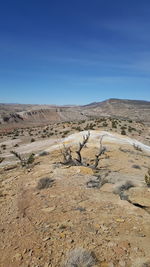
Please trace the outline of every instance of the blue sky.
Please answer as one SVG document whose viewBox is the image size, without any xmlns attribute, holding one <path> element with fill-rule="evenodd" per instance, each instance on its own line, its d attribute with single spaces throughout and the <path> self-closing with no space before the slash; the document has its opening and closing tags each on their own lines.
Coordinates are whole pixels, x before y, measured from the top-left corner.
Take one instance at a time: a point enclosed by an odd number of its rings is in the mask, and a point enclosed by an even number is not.
<svg viewBox="0 0 150 267">
<path fill-rule="evenodd" d="M 100 101 L 110 98 L 143 99 L 150 100 L 150 0 L 78 0 L 28 0 L 24 1 L 12 0 L 1 1 L 0 8 L 0 102 L 15 103 L 64 104 L 86 104 L 95 101 Z"/>
</svg>

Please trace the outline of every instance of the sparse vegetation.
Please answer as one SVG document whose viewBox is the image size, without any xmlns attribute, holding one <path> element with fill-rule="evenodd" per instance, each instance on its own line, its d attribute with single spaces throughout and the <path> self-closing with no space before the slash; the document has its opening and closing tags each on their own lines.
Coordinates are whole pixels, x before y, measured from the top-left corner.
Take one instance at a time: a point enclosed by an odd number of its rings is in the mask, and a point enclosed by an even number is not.
<svg viewBox="0 0 150 267">
<path fill-rule="evenodd" d="M 117 128 L 117 121 L 113 120 L 112 123 L 112 128 Z"/>
<path fill-rule="evenodd" d="M 2 144 L 1 147 L 2 150 L 6 150 L 6 144 Z"/>
<path fill-rule="evenodd" d="M 126 135 L 126 131 L 124 129 L 121 131 L 121 135 Z"/>
<path fill-rule="evenodd" d="M 108 123 L 107 122 L 103 122 L 102 126 L 105 127 L 109 126 L 108 125 Z"/>
<path fill-rule="evenodd" d="M 108 174 L 107 172 L 106 174 L 103 178 L 101 175 L 95 176 L 92 177 L 87 183 L 87 188 L 101 188 L 104 184 L 108 182 L 108 180 L 106 178 Z"/>
<path fill-rule="evenodd" d="M 14 147 L 19 147 L 19 144 L 15 144 Z"/>
<path fill-rule="evenodd" d="M 34 128 L 36 121 L 27 129 L 27 120 L 22 121 L 25 123 L 23 130 L 19 128 L 19 139 L 12 141 L 14 134 L 14 129 L 9 122 L 10 133 L 2 129 L 1 144 L 6 144 L 6 150 L 1 148 L 2 165 L 0 163 L 0 179 L 1 185 L 0 192 L 2 229 L 2 246 L 3 250 L 2 265 L 8 266 L 12 264 L 40 266 L 42 265 L 49 266 L 79 267 L 111 265 L 130 266 L 134 262 L 135 254 L 140 261 L 145 262 L 148 249 L 149 226 L 148 222 L 149 204 L 150 173 L 147 173 L 150 155 L 141 144 L 141 148 L 134 146 L 132 142 L 139 144 L 144 141 L 145 145 L 150 145 L 150 135 L 147 126 L 138 125 L 136 121 L 131 122 L 127 119 L 112 117 L 100 117 L 98 113 L 96 117 L 88 117 L 83 121 L 74 120 L 73 122 L 54 122 L 48 125 L 44 124 Z M 34 161 L 25 154 L 36 150 L 38 155 L 43 157 L 37 157 Z M 133 140 L 119 135 L 123 129 Z M 62 137 L 70 134 L 76 134 L 64 140 L 64 149 L 62 143 Z M 97 263 L 94 254 L 85 250 L 89 248 L 95 252 L 99 262 Z M 97 131 L 91 130 L 88 138 L 88 131 L 84 133 L 77 132 L 90 128 Z M 128 179 L 136 182 L 138 187 L 132 189 L 132 183 Z M 19 152 L 18 156 L 13 153 L 10 158 L 10 149 Z M 106 132 L 106 138 L 99 136 L 109 130 L 110 136 Z M 117 186 L 114 191 L 117 195 L 111 195 L 116 183 Z M 8 245 L 10 242 L 9 254 L 13 257 L 8 258 Z M 31 143 L 32 138 L 39 142 Z M 109 148 L 106 153 L 105 142 Z M 119 198 L 130 202 L 120 201 Z M 58 151 L 61 146 L 62 152 Z M 38 166 L 36 161 L 41 162 Z M 17 247 L 18 241 L 21 246 Z M 139 137 L 140 129 L 142 135 Z M 75 112 L 74 117 L 78 118 Z M 16 156 L 17 161 L 13 162 Z M 19 167 L 20 163 L 24 168 Z M 133 208 L 132 204 L 138 207 Z M 105 176 L 109 171 L 109 176 Z M 84 249 L 79 248 L 84 245 Z M 3 125 L 6 129 L 7 124 Z M 65 111 L 63 116 L 65 120 Z M 21 124 L 17 123 L 17 127 Z"/>
</svg>

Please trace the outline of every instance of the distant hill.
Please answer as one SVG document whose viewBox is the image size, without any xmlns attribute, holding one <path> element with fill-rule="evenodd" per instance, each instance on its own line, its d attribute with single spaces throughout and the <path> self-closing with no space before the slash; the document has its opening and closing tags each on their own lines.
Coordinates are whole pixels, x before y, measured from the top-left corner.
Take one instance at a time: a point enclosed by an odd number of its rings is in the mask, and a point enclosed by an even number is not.
<svg viewBox="0 0 150 267">
<path fill-rule="evenodd" d="M 92 115 L 93 114 L 108 116 L 120 117 L 125 118 L 129 118 L 135 120 L 141 120 L 146 122 L 150 122 L 150 103 L 149 101 L 137 100 L 133 100 L 115 99 L 109 99 L 102 102 L 95 102 L 90 104 L 83 107 L 84 110 L 86 110 L 86 113 Z"/>
<path fill-rule="evenodd" d="M 1 126 L 13 125 L 14 126 L 19 124 L 19 126 L 36 125 L 47 124 L 47 123 L 63 121 L 76 120 L 86 119 L 90 117 L 101 117 L 108 116 L 127 119 L 138 120 L 142 121 L 146 123 L 150 123 L 150 101 L 136 100 L 113 99 L 109 99 L 101 102 L 95 102 L 82 106 L 62 106 L 48 105 L 44 105 L 6 104 L 0 104 L 0 122 Z"/>
</svg>

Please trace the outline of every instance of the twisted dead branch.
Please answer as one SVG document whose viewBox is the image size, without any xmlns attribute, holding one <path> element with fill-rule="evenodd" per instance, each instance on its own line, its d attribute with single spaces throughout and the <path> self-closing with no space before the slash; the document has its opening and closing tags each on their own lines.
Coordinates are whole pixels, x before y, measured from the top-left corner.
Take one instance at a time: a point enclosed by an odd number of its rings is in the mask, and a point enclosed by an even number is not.
<svg viewBox="0 0 150 267">
<path fill-rule="evenodd" d="M 79 165 L 82 165 L 82 160 L 81 151 L 88 141 L 90 136 L 90 132 L 88 132 L 88 134 L 84 136 L 83 137 L 83 142 L 81 143 L 79 143 L 79 149 L 75 152 L 77 153 L 77 157 L 76 160 Z"/>
<path fill-rule="evenodd" d="M 100 159 L 101 155 L 103 155 L 105 153 L 106 149 L 102 144 L 103 139 L 105 135 L 101 136 L 100 139 L 100 146 L 98 154 L 95 155 L 94 165 L 90 166 L 84 162 L 83 161 L 81 153 L 82 150 L 86 145 L 88 141 L 90 136 L 90 132 L 89 132 L 84 136 L 83 137 L 83 141 L 79 143 L 79 147 L 78 150 L 75 151 L 77 155 L 77 158 L 74 159 L 72 156 L 72 152 L 70 146 L 68 147 L 67 148 L 64 144 L 63 147 L 65 149 L 61 150 L 61 154 L 63 155 L 63 164 L 73 166 L 88 166 L 94 169 L 96 169 L 98 166 Z"/>
<path fill-rule="evenodd" d="M 35 154 L 33 153 L 32 153 L 26 158 L 22 158 L 22 156 L 18 153 L 15 151 L 10 151 L 10 153 L 14 155 L 17 159 L 19 159 L 20 162 L 22 167 L 28 167 L 34 162 L 35 158 Z"/>
<path fill-rule="evenodd" d="M 63 150 L 61 150 L 61 152 L 63 156 L 63 160 L 64 164 L 71 164 L 71 166 L 73 161 L 72 156 L 71 152 L 72 154 L 72 152 L 70 147 L 66 147 L 63 143 Z"/>
<path fill-rule="evenodd" d="M 95 155 L 95 161 L 94 168 L 96 169 L 99 163 L 101 155 L 105 153 L 106 151 L 106 147 L 103 147 L 102 142 L 105 135 L 104 135 L 102 136 L 101 136 L 100 140 L 100 144 L 99 153 Z"/>
</svg>

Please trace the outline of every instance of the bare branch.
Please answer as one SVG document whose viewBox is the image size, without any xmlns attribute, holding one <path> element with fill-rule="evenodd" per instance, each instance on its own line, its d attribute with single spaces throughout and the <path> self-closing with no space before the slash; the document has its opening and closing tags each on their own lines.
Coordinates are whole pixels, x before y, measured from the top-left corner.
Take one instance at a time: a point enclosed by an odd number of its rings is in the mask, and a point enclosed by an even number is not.
<svg viewBox="0 0 150 267">
<path fill-rule="evenodd" d="M 102 142 L 103 139 L 105 135 L 103 135 L 102 137 L 101 135 L 100 142 L 100 146 L 99 153 L 95 155 L 95 161 L 94 168 L 97 168 L 98 165 L 100 160 L 100 156 L 105 153 L 106 149 L 106 147 L 103 147 Z"/>
<path fill-rule="evenodd" d="M 62 151 L 61 149 L 61 154 L 62 154 L 64 159 L 63 163 L 75 166 L 90 166 L 88 165 L 82 161 L 82 157 L 81 152 L 82 150 L 85 146 L 88 141 L 90 136 L 90 132 L 87 132 L 89 133 L 83 136 L 83 141 L 79 143 L 79 147 L 77 151 L 75 151 L 77 155 L 77 158 L 73 158 L 72 156 L 72 152 L 70 147 L 65 147 L 67 146 L 63 145 L 64 149 Z M 103 147 L 102 142 L 105 135 L 104 135 L 100 137 L 100 146 L 98 154 L 95 155 L 95 158 L 94 165 L 89 167 L 96 169 L 99 163 L 101 155 L 105 153 L 106 149 L 107 148 Z"/>
<path fill-rule="evenodd" d="M 72 155 L 71 154 L 72 152 L 70 147 L 66 147 L 63 143 L 64 150 L 60 152 L 63 154 L 64 162 L 64 164 L 67 164 L 72 163 L 73 159 L 72 161 Z"/>
<path fill-rule="evenodd" d="M 77 163 L 82 165 L 82 160 L 81 151 L 88 141 L 90 136 L 90 132 L 88 130 L 88 134 L 84 136 L 83 135 L 83 139 L 82 144 L 80 141 L 79 145 L 79 149 L 75 152 L 77 153 L 77 157 L 76 161 L 79 162 Z"/>
<path fill-rule="evenodd" d="M 27 157 L 29 158 L 22 158 L 20 154 L 15 151 L 10 151 L 15 157 L 19 159 L 22 167 L 27 167 L 33 163 L 35 159 L 35 155 L 36 154 L 32 153 Z"/>
<path fill-rule="evenodd" d="M 22 160 L 21 155 L 15 151 L 10 151 L 13 155 L 17 157 L 21 162 Z"/>
</svg>

